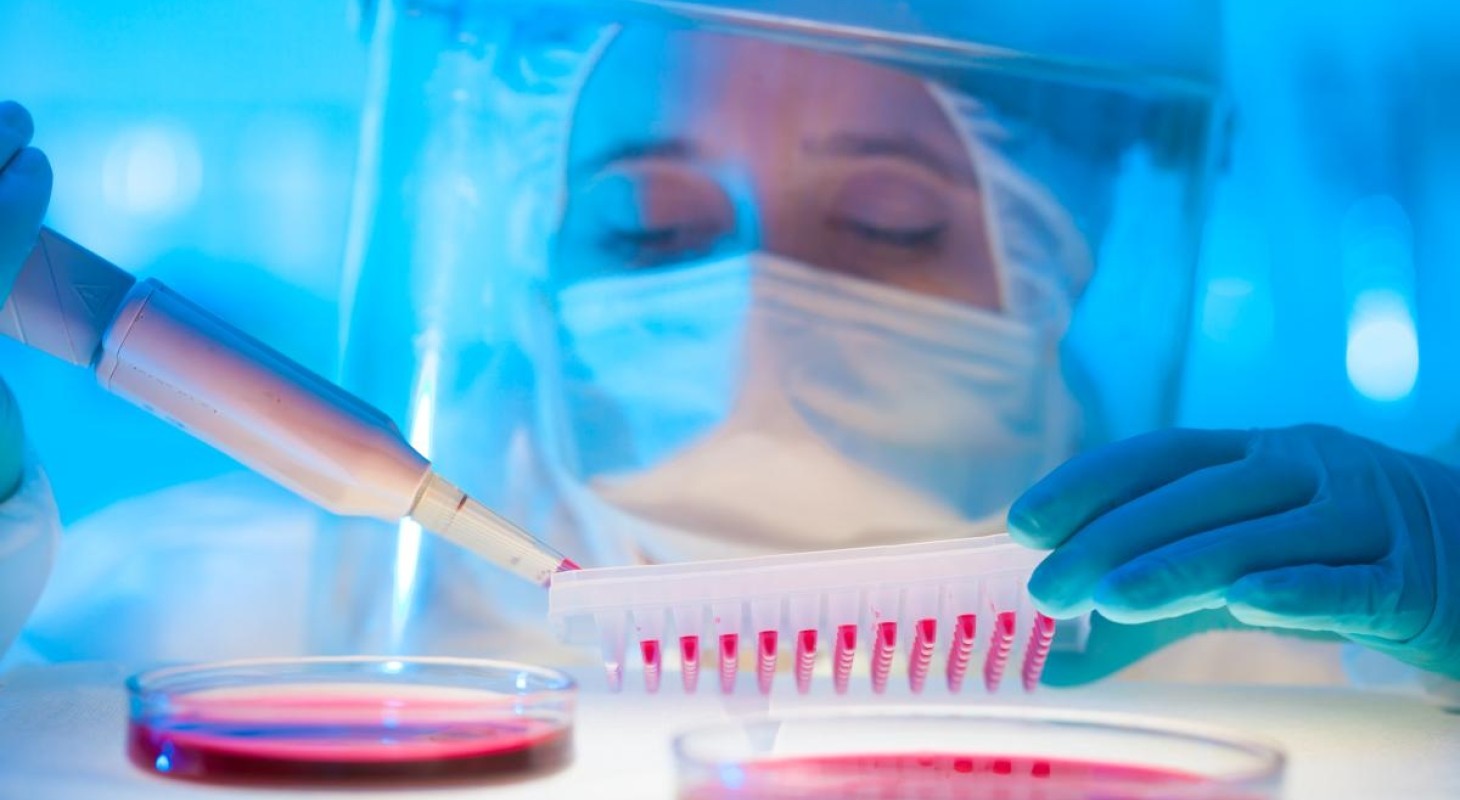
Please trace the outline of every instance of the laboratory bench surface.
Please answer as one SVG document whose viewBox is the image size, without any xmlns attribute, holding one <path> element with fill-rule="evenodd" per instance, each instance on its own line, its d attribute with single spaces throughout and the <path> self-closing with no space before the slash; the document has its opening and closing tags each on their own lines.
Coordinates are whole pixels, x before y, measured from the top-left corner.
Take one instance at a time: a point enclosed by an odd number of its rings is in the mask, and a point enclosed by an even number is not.
<svg viewBox="0 0 1460 800">
<path fill-rule="evenodd" d="M 1078 690 L 1042 690 L 1029 697 L 1013 691 L 993 697 L 966 694 L 959 702 L 1032 705 L 1140 714 L 1221 726 L 1278 742 L 1290 756 L 1284 798 L 1460 798 L 1460 714 L 1415 696 L 1344 689 L 1109 683 Z M 121 667 L 105 664 L 68 664 L 19 669 L 0 677 L 0 798 L 22 800 L 61 798 L 275 798 L 302 794 L 296 790 L 219 787 L 168 780 L 135 768 L 123 754 L 127 706 Z M 687 698 L 672 690 L 651 698 L 638 693 L 608 694 L 596 675 L 585 677 L 579 703 L 575 758 L 570 766 L 554 774 L 516 782 L 382 789 L 309 791 L 308 797 L 357 796 L 455 798 L 672 798 L 674 789 L 670 741 L 675 732 L 762 708 L 767 700 L 739 695 L 728 705 L 711 692 Z M 776 696 L 769 701 L 773 709 L 848 702 L 815 692 L 808 698 Z M 897 698 L 898 702 L 934 702 L 933 692 L 923 699 Z"/>
</svg>

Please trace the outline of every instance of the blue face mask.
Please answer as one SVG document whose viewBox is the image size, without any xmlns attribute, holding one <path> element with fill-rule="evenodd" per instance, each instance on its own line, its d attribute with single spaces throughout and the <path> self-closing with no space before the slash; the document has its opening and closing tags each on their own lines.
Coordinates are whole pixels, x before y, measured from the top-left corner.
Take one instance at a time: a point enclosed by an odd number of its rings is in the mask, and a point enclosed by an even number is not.
<svg viewBox="0 0 1460 800">
<path fill-rule="evenodd" d="M 751 290 L 748 262 L 739 258 L 706 265 L 644 273 L 628 273 L 577 284 L 559 293 L 550 313 L 556 336 L 546 349 L 561 358 L 544 370 L 552 380 L 543 421 L 564 427 L 554 438 L 566 447 L 561 455 L 569 471 L 578 477 L 639 471 L 660 462 L 725 419 L 733 403 L 743 367 L 743 338 L 739 334 L 748 312 Z"/>
<path fill-rule="evenodd" d="M 1024 487 L 1069 452 L 1071 417 L 1045 326 L 812 268 L 770 254 L 756 253 L 701 265 L 610 277 L 575 285 L 559 293 L 542 325 L 553 332 L 542 376 L 540 416 L 548 459 L 583 517 L 614 518 L 613 528 L 628 528 L 654 558 L 704 557 L 703 542 L 738 542 L 758 552 L 937 537 L 935 530 L 996 514 Z"/>
</svg>

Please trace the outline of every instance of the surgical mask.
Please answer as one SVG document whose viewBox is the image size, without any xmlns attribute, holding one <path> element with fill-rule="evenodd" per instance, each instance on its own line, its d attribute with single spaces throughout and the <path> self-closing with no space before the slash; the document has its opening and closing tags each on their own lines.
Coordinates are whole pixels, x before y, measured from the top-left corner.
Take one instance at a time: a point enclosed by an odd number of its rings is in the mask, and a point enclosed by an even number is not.
<svg viewBox="0 0 1460 800">
<path fill-rule="evenodd" d="M 837 274 L 763 252 L 703 264 L 585 281 L 558 292 L 543 320 L 557 332 L 544 373 L 542 419 L 550 469 L 561 492 L 605 558 L 623 557 L 613 542 L 630 543 L 628 554 L 664 561 L 943 538 L 973 522 L 995 520 L 1019 491 L 1069 451 L 1070 401 L 1063 391 L 1044 319 L 983 310 Z"/>
</svg>

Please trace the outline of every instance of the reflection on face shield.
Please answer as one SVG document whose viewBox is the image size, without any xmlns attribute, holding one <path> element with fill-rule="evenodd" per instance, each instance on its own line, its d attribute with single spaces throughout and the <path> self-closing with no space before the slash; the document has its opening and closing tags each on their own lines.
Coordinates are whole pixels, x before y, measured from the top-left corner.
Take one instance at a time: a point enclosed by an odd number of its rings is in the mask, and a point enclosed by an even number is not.
<svg viewBox="0 0 1460 800">
<path fill-rule="evenodd" d="M 1073 437 L 1072 404 L 1060 380 L 1054 345 L 1068 315 L 1066 295 L 1041 278 L 1051 230 L 1079 239 L 1045 218 L 1011 230 L 997 215 L 1023 177 L 969 137 L 966 106 L 911 74 L 841 56 L 757 40 L 697 32 L 626 30 L 609 46 L 581 91 L 569 155 L 565 213 L 539 311 L 540 423 L 549 469 L 586 531 L 656 561 L 954 536 L 959 524 L 995 516 L 1020 490 L 1068 453 Z M 1033 186 L 1016 201 L 1059 220 L 1063 213 Z"/>
</svg>

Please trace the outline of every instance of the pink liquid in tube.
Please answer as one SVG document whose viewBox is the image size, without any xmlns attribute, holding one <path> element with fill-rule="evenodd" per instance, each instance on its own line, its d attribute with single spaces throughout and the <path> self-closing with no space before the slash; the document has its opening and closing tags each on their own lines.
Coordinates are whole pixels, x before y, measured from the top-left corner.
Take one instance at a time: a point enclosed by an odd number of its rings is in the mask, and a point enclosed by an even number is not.
<svg viewBox="0 0 1460 800">
<path fill-rule="evenodd" d="M 738 672 L 738 634 L 729 633 L 720 635 L 719 669 L 721 689 L 723 694 L 734 694 L 736 680 Z"/>
<path fill-rule="evenodd" d="M 1036 611 L 1034 624 L 1027 647 L 1021 676 L 1023 688 L 1027 692 L 1033 692 L 1037 687 L 1051 648 L 1056 628 L 1055 620 Z"/>
<path fill-rule="evenodd" d="M 761 694 L 770 694 L 772 687 L 776 670 L 778 655 L 778 633 L 774 630 L 766 630 L 760 632 L 758 636 L 758 647 L 757 670 L 758 687 Z"/>
<path fill-rule="evenodd" d="M 833 661 L 835 691 L 839 694 L 845 694 L 849 687 L 849 682 L 855 656 L 857 626 L 852 624 L 838 626 Z"/>
<path fill-rule="evenodd" d="M 930 668 L 936 639 L 936 620 L 929 618 L 925 618 L 917 621 L 914 630 L 914 642 L 909 657 L 908 673 L 910 690 L 915 693 L 921 693 L 924 688 L 927 674 Z"/>
<path fill-rule="evenodd" d="M 950 692 L 955 693 L 960 691 L 970 662 L 976 636 L 976 614 L 964 614 L 957 617 L 953 641 L 950 647 L 946 672 L 947 685 Z"/>
<path fill-rule="evenodd" d="M 1261 800 L 1266 794 L 1240 790 L 1226 792 L 1209 779 L 1194 773 L 1092 761 L 1060 760 L 1022 756 L 974 755 L 931 753 L 862 754 L 753 761 L 737 766 L 735 782 L 708 780 L 680 786 L 679 800 L 729 800 L 734 797 L 773 800 L 850 797 L 896 800 L 917 797 L 949 798 L 959 800 L 1112 800 L 1119 798 L 1199 797 L 1208 800 Z"/>
<path fill-rule="evenodd" d="M 684 690 L 691 693 L 696 690 L 699 673 L 699 637 L 695 635 L 685 635 L 680 637 L 681 670 Z"/>
<path fill-rule="evenodd" d="M 888 676 L 895 653 L 897 633 L 897 624 L 893 621 L 881 621 L 876 626 L 871 667 L 872 688 L 875 693 L 880 694 L 885 693 Z"/>
<path fill-rule="evenodd" d="M 814 672 L 817 648 L 817 631 L 813 629 L 805 629 L 798 633 L 795 663 L 795 670 L 798 693 L 805 694 L 809 692 Z"/>
<path fill-rule="evenodd" d="M 996 616 L 994 630 L 986 659 L 984 672 L 985 686 L 988 692 L 995 692 L 1001 683 L 1012 649 L 1014 639 L 1016 619 L 1014 612 L 999 612 Z"/>
<path fill-rule="evenodd" d="M 655 693 L 659 690 L 662 666 L 660 644 L 657 639 L 646 639 L 641 642 L 641 651 L 643 660 L 645 687 L 647 692 Z"/>
</svg>

